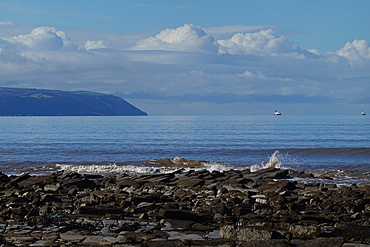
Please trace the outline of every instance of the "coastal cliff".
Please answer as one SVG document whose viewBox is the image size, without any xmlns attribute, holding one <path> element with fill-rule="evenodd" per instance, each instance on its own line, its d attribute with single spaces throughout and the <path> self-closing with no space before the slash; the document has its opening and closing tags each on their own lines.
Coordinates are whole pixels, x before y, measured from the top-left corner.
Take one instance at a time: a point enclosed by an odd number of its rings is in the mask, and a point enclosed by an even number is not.
<svg viewBox="0 0 370 247">
<path fill-rule="evenodd" d="M 14 88 L 0 87 L 0 115 L 5 116 L 12 116 L 16 115 L 25 116 L 146 116 L 147 114 L 118 96 L 100 93 L 84 91 L 66 91 L 52 90 L 36 89 Z"/>
</svg>

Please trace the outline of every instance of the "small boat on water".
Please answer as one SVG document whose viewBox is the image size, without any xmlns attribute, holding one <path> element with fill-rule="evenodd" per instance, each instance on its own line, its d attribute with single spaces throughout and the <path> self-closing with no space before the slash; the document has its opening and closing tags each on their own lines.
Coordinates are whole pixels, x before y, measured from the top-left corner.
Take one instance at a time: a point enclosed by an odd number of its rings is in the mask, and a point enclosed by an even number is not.
<svg viewBox="0 0 370 247">
<path fill-rule="evenodd" d="M 363 110 L 361 114 L 363 115 L 366 115 L 366 112 L 364 111 Z"/>
<path fill-rule="evenodd" d="M 275 110 L 274 115 L 282 115 L 282 113 L 278 111 Z"/>
</svg>

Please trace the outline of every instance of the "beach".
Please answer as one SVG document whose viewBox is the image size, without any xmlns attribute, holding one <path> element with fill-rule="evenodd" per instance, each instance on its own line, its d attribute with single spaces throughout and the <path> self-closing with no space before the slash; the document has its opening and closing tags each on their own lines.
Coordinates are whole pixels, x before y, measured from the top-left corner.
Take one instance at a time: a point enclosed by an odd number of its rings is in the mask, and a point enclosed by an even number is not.
<svg viewBox="0 0 370 247">
<path fill-rule="evenodd" d="M 44 175 L 33 175 L 26 173 L 19 175 L 0 175 L 0 246 L 170 246 L 339 246 L 370 246 L 370 182 L 340 185 L 329 177 L 318 177 L 308 172 L 265 167 L 252 172 L 248 169 L 233 169 L 222 171 L 202 169 L 194 170 L 187 170 L 180 168 L 171 173 L 151 174 L 80 174 L 72 171 L 64 170 Z"/>
</svg>

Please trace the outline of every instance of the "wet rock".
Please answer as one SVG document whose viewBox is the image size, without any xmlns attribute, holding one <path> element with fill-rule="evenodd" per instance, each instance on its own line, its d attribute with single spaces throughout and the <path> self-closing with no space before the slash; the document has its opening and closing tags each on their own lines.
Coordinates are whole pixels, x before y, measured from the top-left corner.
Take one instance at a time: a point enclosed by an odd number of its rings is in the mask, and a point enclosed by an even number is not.
<svg viewBox="0 0 370 247">
<path fill-rule="evenodd" d="M 6 175 L 4 173 L 0 172 L 0 184 L 4 184 L 8 183 L 11 179 Z"/>
<path fill-rule="evenodd" d="M 61 171 L 59 172 L 58 172 L 54 174 L 53 175 L 54 178 L 57 179 L 63 180 L 68 178 L 69 179 L 76 178 L 80 178 L 83 176 L 75 172 L 69 171 Z"/>
<path fill-rule="evenodd" d="M 259 180 L 264 179 L 264 180 L 269 179 L 281 179 L 288 178 L 288 174 L 290 173 L 290 170 L 285 169 L 271 168 L 266 168 L 268 169 L 263 169 L 251 174 L 252 174 L 258 177 Z"/>
<path fill-rule="evenodd" d="M 28 173 L 23 173 L 23 174 L 12 178 L 10 182 L 13 183 L 18 183 L 22 181 L 30 178 L 32 176 Z"/>
</svg>

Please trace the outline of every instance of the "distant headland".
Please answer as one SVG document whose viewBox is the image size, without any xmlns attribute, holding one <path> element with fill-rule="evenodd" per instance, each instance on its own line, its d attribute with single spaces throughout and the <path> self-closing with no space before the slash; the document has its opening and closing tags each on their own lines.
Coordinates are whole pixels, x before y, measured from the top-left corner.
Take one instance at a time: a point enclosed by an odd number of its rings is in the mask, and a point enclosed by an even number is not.
<svg viewBox="0 0 370 247">
<path fill-rule="evenodd" d="M 0 116 L 147 116 L 147 113 L 139 109 L 118 96 L 94 92 L 82 91 L 65 91 L 38 89 L 18 88 L 0 87 Z"/>
</svg>

